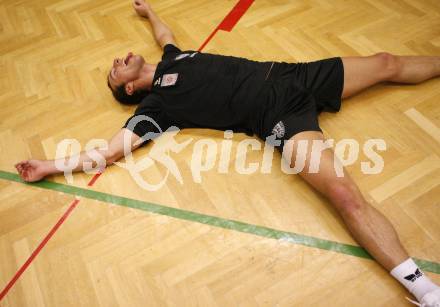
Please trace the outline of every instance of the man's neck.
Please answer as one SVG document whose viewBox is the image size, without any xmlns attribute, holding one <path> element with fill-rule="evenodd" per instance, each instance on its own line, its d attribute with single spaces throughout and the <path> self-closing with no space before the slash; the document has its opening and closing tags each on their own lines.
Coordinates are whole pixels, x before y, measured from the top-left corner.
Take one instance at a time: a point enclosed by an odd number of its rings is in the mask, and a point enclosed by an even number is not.
<svg viewBox="0 0 440 307">
<path fill-rule="evenodd" d="M 151 91 L 154 75 L 157 67 L 157 64 L 149 64 L 145 63 L 144 67 L 142 69 L 142 75 L 141 82 L 142 82 L 141 86 L 145 87 L 148 91 Z"/>
</svg>

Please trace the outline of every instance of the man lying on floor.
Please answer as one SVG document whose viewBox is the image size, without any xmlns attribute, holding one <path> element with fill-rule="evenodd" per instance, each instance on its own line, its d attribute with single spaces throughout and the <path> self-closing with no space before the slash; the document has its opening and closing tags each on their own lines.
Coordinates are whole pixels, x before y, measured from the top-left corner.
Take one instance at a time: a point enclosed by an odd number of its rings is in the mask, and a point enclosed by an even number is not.
<svg viewBox="0 0 440 307">
<path fill-rule="evenodd" d="M 263 140 L 271 136 L 281 144 L 277 148 L 282 149 L 286 140 L 293 154 L 289 165 L 294 165 L 299 141 L 325 140 L 318 122 L 318 115 L 324 111 L 337 112 L 341 106 L 341 100 L 352 96 L 378 83 L 389 82 L 416 84 L 440 75 L 440 57 L 398 56 L 387 53 L 380 53 L 365 57 L 337 57 L 309 63 L 256 62 L 242 58 L 202 53 L 195 51 L 180 51 L 170 30 L 143 0 L 135 0 L 133 5 L 137 13 L 150 21 L 156 41 L 163 49 L 162 61 L 156 64 L 146 62 L 142 56 L 130 53 L 124 58 L 115 58 L 108 79 L 108 84 L 115 98 L 123 104 L 139 104 L 134 115 L 146 115 L 153 119 L 164 131 L 172 125 L 181 128 L 198 127 L 245 132 L 250 135 L 255 134 Z M 417 266 L 403 247 L 395 230 L 387 218 L 365 200 L 355 183 L 345 171 L 342 177 L 335 174 L 333 150 L 327 148 L 321 152 L 319 172 L 309 173 L 312 151 L 310 145 L 305 157 L 305 168 L 298 174 L 318 191 L 327 197 L 339 213 L 356 241 L 363 247 L 395 278 L 413 294 L 423 307 L 440 306 L 440 287 L 432 282 Z M 141 121 L 131 130 L 127 129 L 130 118 L 121 130 L 111 140 L 107 150 L 101 150 L 108 166 L 124 156 L 123 135 L 129 132 L 133 151 L 141 145 L 137 143 L 146 133 L 159 131 L 152 122 Z M 17 164 L 16 167 L 22 179 L 29 182 L 40 180 L 48 175 L 62 172 L 55 167 L 55 161 L 26 160 Z M 84 162 L 93 162 L 85 151 L 75 157 L 80 162 L 75 171 L 82 171 Z"/>
</svg>

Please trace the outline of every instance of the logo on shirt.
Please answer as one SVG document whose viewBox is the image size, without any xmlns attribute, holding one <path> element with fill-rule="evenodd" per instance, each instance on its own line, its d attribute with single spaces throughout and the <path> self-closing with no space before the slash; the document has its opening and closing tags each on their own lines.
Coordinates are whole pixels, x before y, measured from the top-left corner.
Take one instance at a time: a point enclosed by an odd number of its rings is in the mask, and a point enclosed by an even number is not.
<svg viewBox="0 0 440 307">
<path fill-rule="evenodd" d="M 278 138 L 282 138 L 285 134 L 285 126 L 283 122 L 281 121 L 279 121 L 274 127 L 272 130 L 272 134 L 276 136 Z"/>
<path fill-rule="evenodd" d="M 180 60 L 187 57 L 193 57 L 197 54 L 199 53 L 197 52 L 195 52 L 191 54 L 187 53 L 179 54 L 181 55 L 176 56 L 175 60 L 178 61 L 176 60 Z"/>
<path fill-rule="evenodd" d="M 155 81 L 154 86 L 160 85 L 161 81 L 161 77 L 160 77 Z"/>
<path fill-rule="evenodd" d="M 176 84 L 178 77 L 178 73 L 173 73 L 175 74 L 167 74 L 163 75 L 162 79 L 161 86 L 162 87 L 172 86 Z"/>
</svg>

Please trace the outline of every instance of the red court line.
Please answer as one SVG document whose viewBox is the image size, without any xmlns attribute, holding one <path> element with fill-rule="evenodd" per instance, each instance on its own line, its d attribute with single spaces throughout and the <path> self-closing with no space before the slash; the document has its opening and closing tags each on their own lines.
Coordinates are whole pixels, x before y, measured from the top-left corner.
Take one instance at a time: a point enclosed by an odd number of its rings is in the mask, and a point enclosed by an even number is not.
<svg viewBox="0 0 440 307">
<path fill-rule="evenodd" d="M 40 252 L 50 239 L 64 222 L 75 208 L 78 204 L 80 200 L 76 198 L 75 199 L 63 215 L 53 227 L 43 240 L 38 246 L 27 260 L 22 266 L 16 273 L 0 294 L 0 301 L 2 300 L 20 277 L 25 271 Z M 93 178 L 89 181 L 88 186 L 92 186 L 96 181 L 102 173 L 96 173 Z"/>
<path fill-rule="evenodd" d="M 237 23 L 246 12 L 255 0 L 240 0 L 230 12 L 224 19 L 219 26 L 218 29 L 230 32 Z"/>
<path fill-rule="evenodd" d="M 218 26 L 208 37 L 198 50 L 198 51 L 202 51 L 204 48 L 212 38 L 217 32 L 219 30 Z"/>
<path fill-rule="evenodd" d="M 92 186 L 96 181 L 102 173 L 103 172 L 99 172 L 95 174 L 93 178 L 92 178 L 88 184 L 88 186 Z"/>
<path fill-rule="evenodd" d="M 198 51 L 202 51 L 204 48 L 217 32 L 219 30 L 230 32 L 237 23 L 246 12 L 255 0 L 239 0 L 239 1 L 223 20 L 214 30 L 208 37 L 198 50 Z"/>
<path fill-rule="evenodd" d="M 17 272 L 11 280 L 2 291 L 0 294 L 0 302 L 5 296 L 28 267 L 55 233 L 76 207 L 80 200 L 79 199 L 75 199 L 64 214 L 51 230 L 23 265 Z M 198 50 L 201 51 L 215 35 L 219 29 L 230 32 L 240 19 L 246 12 L 255 0 L 240 0 L 223 20 L 208 37 Z M 99 172 L 93 176 L 93 178 L 89 181 L 88 186 L 92 186 L 103 172 Z"/>
<path fill-rule="evenodd" d="M 75 199 L 64 214 L 58 221 L 43 240 L 38 246 L 27 260 L 17 272 L 11 280 L 6 286 L 0 294 L 0 301 L 5 297 L 8 292 L 19 278 L 29 266 L 31 263 L 40 252 L 54 234 L 67 218 L 70 214 L 75 208 L 79 202 L 79 199 Z"/>
</svg>

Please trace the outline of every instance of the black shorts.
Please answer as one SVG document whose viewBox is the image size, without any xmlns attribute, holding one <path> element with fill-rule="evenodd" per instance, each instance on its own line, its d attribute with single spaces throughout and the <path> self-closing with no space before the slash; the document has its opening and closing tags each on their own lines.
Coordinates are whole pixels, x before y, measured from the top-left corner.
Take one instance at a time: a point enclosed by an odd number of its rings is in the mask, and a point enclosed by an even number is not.
<svg viewBox="0 0 440 307">
<path fill-rule="evenodd" d="M 275 139 L 281 141 L 281 146 L 276 146 L 281 150 L 284 142 L 289 139 L 294 135 L 303 131 L 322 131 L 319 126 L 318 119 L 318 114 L 324 111 L 331 112 L 338 112 L 341 106 L 341 99 L 344 82 L 344 70 L 341 58 L 337 57 L 308 63 L 280 63 L 270 77 L 271 87 L 268 102 L 269 107 L 266 112 L 266 117 L 264 121 L 264 126 L 263 139 L 273 135 Z"/>
</svg>

